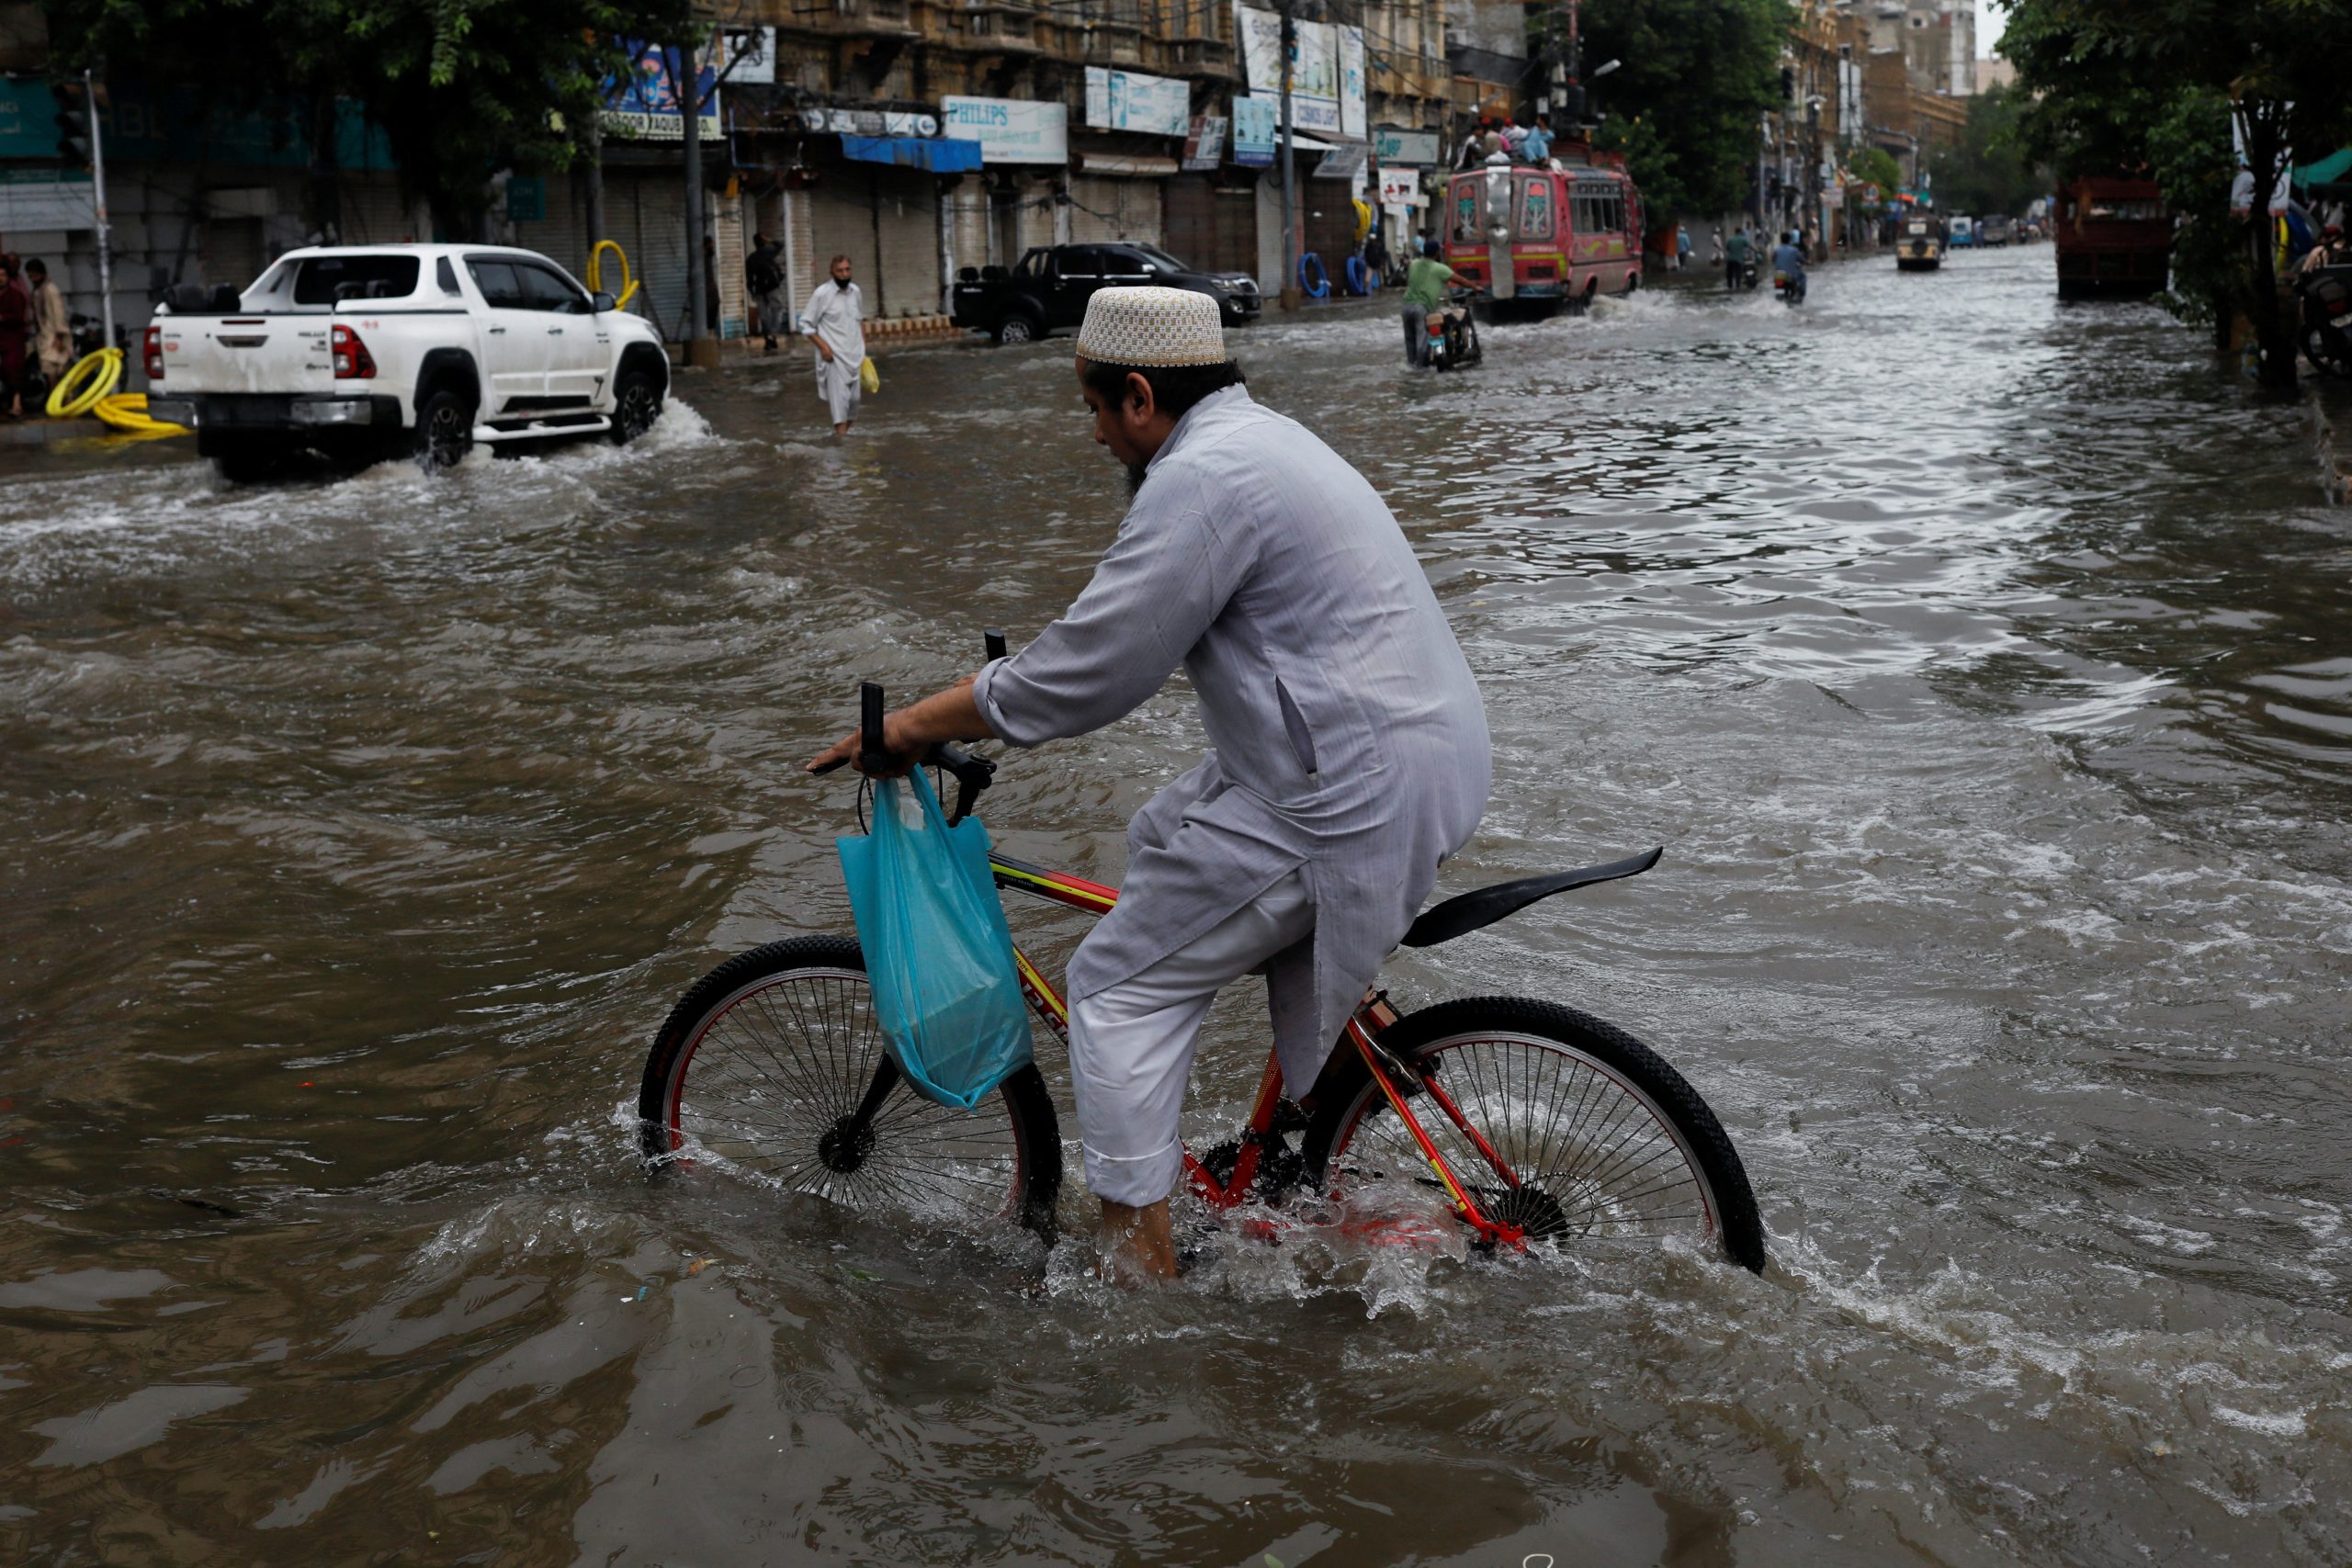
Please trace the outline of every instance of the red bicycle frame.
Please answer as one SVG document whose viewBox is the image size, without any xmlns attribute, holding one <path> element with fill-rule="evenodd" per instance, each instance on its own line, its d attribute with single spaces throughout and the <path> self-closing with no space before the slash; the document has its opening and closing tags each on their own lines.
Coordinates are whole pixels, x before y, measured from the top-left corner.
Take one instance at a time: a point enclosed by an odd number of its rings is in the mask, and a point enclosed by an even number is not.
<svg viewBox="0 0 2352 1568">
<path fill-rule="evenodd" d="M 1446 1192 L 1458 1218 L 1476 1231 L 1483 1243 L 1524 1247 L 1523 1228 L 1488 1218 L 1408 1103 L 1415 1095 L 1426 1095 L 1509 1189 L 1517 1190 L 1521 1181 L 1488 1140 L 1468 1121 L 1432 1069 L 1416 1070 L 1379 1045 L 1380 1037 L 1398 1018 L 1382 992 L 1370 993 L 1346 1024 L 1345 1036 L 1358 1053 L 1374 1083 Z M 1284 1089 L 1278 1057 L 1270 1050 L 1233 1168 L 1222 1181 L 1187 1147 L 1183 1155 L 1185 1177 L 1192 1190 L 1213 1209 L 1229 1210 L 1242 1203 L 1252 1191 L 1267 1147 L 1276 1141 L 1273 1128 Z M 993 853 L 990 865 L 997 885 L 1100 917 L 1117 902 L 1117 889 Z M 1031 1005 L 1067 1043 L 1069 1028 L 1066 1002 L 1016 944 L 1014 953 L 1018 979 Z"/>
</svg>

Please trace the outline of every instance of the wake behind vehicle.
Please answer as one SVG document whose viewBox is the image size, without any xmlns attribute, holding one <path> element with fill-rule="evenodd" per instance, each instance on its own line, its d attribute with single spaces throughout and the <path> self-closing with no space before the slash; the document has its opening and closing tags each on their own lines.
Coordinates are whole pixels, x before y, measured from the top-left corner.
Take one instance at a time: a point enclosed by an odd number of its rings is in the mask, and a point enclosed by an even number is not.
<svg viewBox="0 0 2352 1568">
<path fill-rule="evenodd" d="M 1600 295 L 1632 294 L 1643 282 L 1640 195 L 1621 156 L 1563 139 L 1545 164 L 1513 164 L 1507 154 L 1496 153 L 1484 165 L 1449 178 L 1443 259 L 1463 281 L 1479 291 L 1479 305 L 1491 316 L 1548 316 L 1563 309 L 1582 310 Z"/>
<path fill-rule="evenodd" d="M 1899 222 L 1895 243 L 1896 264 L 1899 271 L 1933 271 L 1939 269 L 1946 246 L 1947 234 L 1942 220 L 1924 214 L 1904 218 Z"/>
<path fill-rule="evenodd" d="M 1218 305 L 1221 324 L 1229 328 L 1254 322 L 1261 311 L 1258 283 L 1247 273 L 1203 271 L 1190 267 L 1158 246 L 1131 242 L 1034 247 L 1012 267 L 962 267 L 952 293 L 952 318 L 958 328 L 989 333 L 998 344 L 1025 344 L 1081 324 L 1091 297 L 1103 288 L 1148 285 L 1182 288 L 1209 295 Z"/>
<path fill-rule="evenodd" d="M 143 336 L 149 417 L 194 428 L 199 451 L 232 480 L 260 477 L 304 453 L 351 467 L 413 454 L 432 469 L 453 467 L 473 445 L 530 442 L 605 433 L 627 442 L 653 426 L 670 385 L 668 358 L 653 326 L 583 288 L 549 259 L 527 250 L 487 245 L 410 244 L 304 248 L 287 253 L 247 289 L 178 288 L 168 296 Z"/>
</svg>

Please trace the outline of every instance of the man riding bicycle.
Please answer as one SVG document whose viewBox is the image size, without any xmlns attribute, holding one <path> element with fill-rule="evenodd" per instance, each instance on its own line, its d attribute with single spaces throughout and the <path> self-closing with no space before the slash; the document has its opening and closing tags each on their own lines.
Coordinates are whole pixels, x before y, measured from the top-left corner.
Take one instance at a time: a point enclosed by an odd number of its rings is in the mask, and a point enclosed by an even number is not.
<svg viewBox="0 0 2352 1568">
<path fill-rule="evenodd" d="M 1294 1096 L 1313 1084 L 1351 1010 L 1430 891 L 1440 861 L 1465 842 L 1484 810 L 1492 762 L 1483 705 L 1466 662 L 1403 532 L 1371 484 L 1309 432 L 1250 399 L 1208 296 L 1159 287 L 1102 289 L 1091 299 L 1078 342 L 1077 378 L 1099 442 L 1128 468 L 1132 505 L 1091 580 L 1069 610 L 1021 651 L 886 717 L 883 739 L 900 772 L 939 741 L 999 738 L 1023 747 L 1100 729 L 1140 705 L 1181 666 L 1193 684 L 1211 750 L 1135 815 L 1119 902 L 1082 942 L 1069 965 L 1070 1055 L 1086 1169 L 1120 1269 L 1163 1279 L 1177 1272 L 1167 1201 L 1183 1163 L 1177 1122 L 1201 1025 L 1218 989 L 1249 972 L 1266 974 L 1277 1055 Z M 854 734 L 810 761 L 812 770 L 857 757 Z"/>
</svg>

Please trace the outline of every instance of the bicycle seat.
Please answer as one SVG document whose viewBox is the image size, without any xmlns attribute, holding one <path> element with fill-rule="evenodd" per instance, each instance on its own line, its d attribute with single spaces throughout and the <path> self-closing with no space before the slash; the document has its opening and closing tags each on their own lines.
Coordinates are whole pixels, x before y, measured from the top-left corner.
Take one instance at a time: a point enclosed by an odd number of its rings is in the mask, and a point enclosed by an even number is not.
<svg viewBox="0 0 2352 1568">
<path fill-rule="evenodd" d="M 1652 868 L 1662 856 L 1662 846 L 1629 857 L 1574 871 L 1525 878 L 1476 889 L 1442 901 L 1421 912 L 1403 937 L 1401 945 L 1415 947 L 1432 946 L 1500 921 L 1532 904 L 1556 894 L 1603 882 L 1633 876 Z"/>
</svg>

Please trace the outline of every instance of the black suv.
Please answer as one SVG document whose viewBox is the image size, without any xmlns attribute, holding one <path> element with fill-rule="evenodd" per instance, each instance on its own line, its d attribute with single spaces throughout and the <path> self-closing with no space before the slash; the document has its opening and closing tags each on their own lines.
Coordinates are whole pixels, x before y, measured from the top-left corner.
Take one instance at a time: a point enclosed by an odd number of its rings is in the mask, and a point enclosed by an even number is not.
<svg viewBox="0 0 2352 1568">
<path fill-rule="evenodd" d="M 1238 326 L 1257 319 L 1261 308 L 1256 280 L 1242 272 L 1212 273 L 1193 270 L 1156 246 L 1133 241 L 1035 248 L 1010 270 L 997 266 L 961 269 L 954 291 L 953 321 L 961 328 L 988 332 L 998 343 L 1022 343 L 1042 338 L 1057 329 L 1080 327 L 1091 295 L 1101 288 L 1148 285 L 1188 288 L 1216 299 L 1224 326 Z"/>
</svg>

